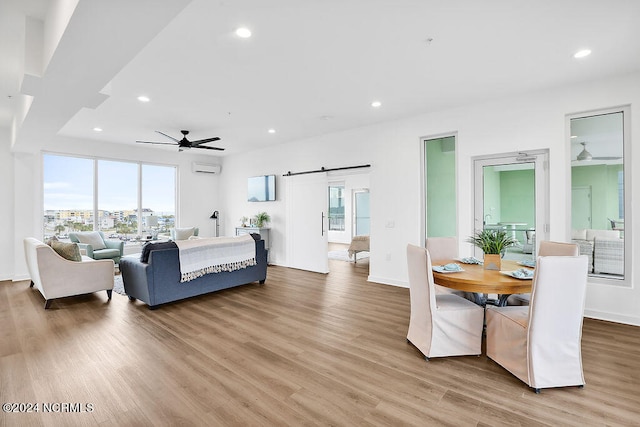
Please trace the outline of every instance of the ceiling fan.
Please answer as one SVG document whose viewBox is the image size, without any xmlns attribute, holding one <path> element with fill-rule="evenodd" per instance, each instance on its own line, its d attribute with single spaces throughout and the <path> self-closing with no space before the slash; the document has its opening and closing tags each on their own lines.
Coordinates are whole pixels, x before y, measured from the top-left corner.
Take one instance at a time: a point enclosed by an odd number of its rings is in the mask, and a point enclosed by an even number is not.
<svg viewBox="0 0 640 427">
<path fill-rule="evenodd" d="M 179 131 L 183 134 L 183 138 L 179 140 L 160 131 L 155 131 L 158 133 L 168 138 L 178 144 L 179 150 L 180 151 L 193 148 L 205 149 L 222 151 L 226 150 L 224 148 L 207 146 L 201 144 L 220 140 L 220 137 L 215 137 L 198 140 L 194 141 L 190 141 L 186 138 L 189 133 L 188 129 Z M 138 143 L 144 143 L 160 145 L 175 145 L 174 143 L 162 142 L 140 141 L 135 141 Z"/>
<path fill-rule="evenodd" d="M 583 146 L 583 150 L 577 155 L 576 160 L 579 161 L 603 160 L 618 160 L 622 158 L 619 156 L 602 156 L 594 157 L 586 148 L 586 146 L 587 142 L 581 142 L 579 143 Z"/>
</svg>

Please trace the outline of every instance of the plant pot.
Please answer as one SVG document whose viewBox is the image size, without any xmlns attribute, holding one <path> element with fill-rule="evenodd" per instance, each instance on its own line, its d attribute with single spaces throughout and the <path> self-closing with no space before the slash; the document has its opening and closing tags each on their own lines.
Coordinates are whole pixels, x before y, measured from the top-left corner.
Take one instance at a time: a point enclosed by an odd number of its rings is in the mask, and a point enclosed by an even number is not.
<svg viewBox="0 0 640 427">
<path fill-rule="evenodd" d="M 484 254 L 484 269 L 491 270 L 501 270 L 501 258 L 500 254 Z"/>
</svg>

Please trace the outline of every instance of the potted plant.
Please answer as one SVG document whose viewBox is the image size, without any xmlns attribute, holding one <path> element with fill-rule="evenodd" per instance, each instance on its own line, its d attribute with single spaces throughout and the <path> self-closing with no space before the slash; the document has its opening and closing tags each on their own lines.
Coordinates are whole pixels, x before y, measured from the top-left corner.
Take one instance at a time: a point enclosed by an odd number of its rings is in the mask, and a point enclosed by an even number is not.
<svg viewBox="0 0 640 427">
<path fill-rule="evenodd" d="M 268 213 L 264 212 L 259 212 L 261 213 L 256 214 L 254 218 L 256 227 L 261 228 L 267 223 L 270 221 L 270 217 Z"/>
<path fill-rule="evenodd" d="M 475 234 L 467 239 L 467 242 L 474 244 L 484 252 L 484 268 L 492 270 L 500 270 L 501 266 L 501 258 L 508 247 L 513 245 L 517 242 L 510 234 L 503 230 L 489 229 L 484 229 L 475 232 Z"/>
</svg>

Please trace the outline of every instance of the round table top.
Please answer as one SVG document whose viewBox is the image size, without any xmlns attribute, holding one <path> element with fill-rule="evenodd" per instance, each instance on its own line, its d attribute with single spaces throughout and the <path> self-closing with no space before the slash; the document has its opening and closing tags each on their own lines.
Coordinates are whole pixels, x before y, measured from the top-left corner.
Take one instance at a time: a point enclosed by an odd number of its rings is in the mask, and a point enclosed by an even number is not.
<svg viewBox="0 0 640 427">
<path fill-rule="evenodd" d="M 454 260 L 436 260 L 432 262 L 433 266 L 443 265 L 454 262 L 458 264 L 465 270 L 461 272 L 449 273 L 440 273 L 433 271 L 434 282 L 439 285 L 458 290 L 486 294 L 507 294 L 530 293 L 532 286 L 533 279 L 519 279 L 503 274 L 502 272 L 517 270 L 524 267 L 514 261 L 506 260 L 501 261 L 501 271 L 484 269 L 483 265 L 471 264 L 464 264 Z"/>
</svg>

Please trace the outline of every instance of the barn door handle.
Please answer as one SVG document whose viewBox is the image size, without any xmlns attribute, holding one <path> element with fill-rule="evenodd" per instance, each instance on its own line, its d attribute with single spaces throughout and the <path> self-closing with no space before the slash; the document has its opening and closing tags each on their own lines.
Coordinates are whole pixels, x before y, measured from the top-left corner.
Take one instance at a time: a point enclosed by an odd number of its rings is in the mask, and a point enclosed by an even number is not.
<svg viewBox="0 0 640 427">
<path fill-rule="evenodd" d="M 321 236 L 324 236 L 324 212 L 321 212 Z"/>
</svg>

